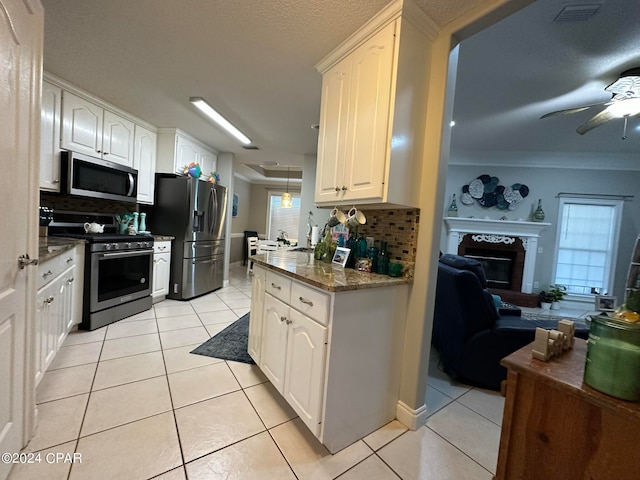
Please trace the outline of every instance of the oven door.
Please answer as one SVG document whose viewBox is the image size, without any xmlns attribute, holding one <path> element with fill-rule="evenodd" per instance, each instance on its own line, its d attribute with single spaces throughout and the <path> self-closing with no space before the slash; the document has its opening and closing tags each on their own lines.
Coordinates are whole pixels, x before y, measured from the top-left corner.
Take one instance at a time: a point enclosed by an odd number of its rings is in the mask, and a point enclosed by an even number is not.
<svg viewBox="0 0 640 480">
<path fill-rule="evenodd" d="M 153 250 L 151 249 L 114 252 L 96 252 L 91 254 L 90 309 L 91 313 L 151 295 L 151 286 Z"/>
</svg>

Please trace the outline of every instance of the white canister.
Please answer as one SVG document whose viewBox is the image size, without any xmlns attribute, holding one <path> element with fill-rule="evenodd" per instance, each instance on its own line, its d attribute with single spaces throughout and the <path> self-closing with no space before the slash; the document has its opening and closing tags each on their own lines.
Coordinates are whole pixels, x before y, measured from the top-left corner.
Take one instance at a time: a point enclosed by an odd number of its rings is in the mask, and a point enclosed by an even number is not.
<svg viewBox="0 0 640 480">
<path fill-rule="evenodd" d="M 320 239 L 320 234 L 319 227 L 314 225 L 311 229 L 310 242 L 311 240 L 311 247 L 315 247 L 315 246 L 318 242 Z"/>
</svg>

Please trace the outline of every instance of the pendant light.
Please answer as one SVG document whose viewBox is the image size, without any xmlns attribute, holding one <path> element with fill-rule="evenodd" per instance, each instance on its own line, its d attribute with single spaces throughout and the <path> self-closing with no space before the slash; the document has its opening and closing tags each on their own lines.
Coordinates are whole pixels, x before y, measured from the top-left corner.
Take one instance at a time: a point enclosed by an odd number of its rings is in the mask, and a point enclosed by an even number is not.
<svg viewBox="0 0 640 480">
<path fill-rule="evenodd" d="M 287 168 L 287 184 L 286 191 L 282 194 L 281 201 L 281 208 L 292 208 L 292 196 L 290 192 L 289 191 L 289 165 Z"/>
</svg>

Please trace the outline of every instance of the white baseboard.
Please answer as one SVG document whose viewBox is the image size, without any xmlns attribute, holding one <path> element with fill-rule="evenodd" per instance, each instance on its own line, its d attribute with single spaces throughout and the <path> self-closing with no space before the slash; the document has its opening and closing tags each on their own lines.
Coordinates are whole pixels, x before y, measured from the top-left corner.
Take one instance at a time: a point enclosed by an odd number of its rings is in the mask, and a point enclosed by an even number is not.
<svg viewBox="0 0 640 480">
<path fill-rule="evenodd" d="M 399 400 L 397 405 L 396 418 L 404 425 L 411 430 L 416 430 L 426 424 L 427 412 L 426 405 L 422 405 L 417 409 L 412 409 L 403 402 Z"/>
</svg>

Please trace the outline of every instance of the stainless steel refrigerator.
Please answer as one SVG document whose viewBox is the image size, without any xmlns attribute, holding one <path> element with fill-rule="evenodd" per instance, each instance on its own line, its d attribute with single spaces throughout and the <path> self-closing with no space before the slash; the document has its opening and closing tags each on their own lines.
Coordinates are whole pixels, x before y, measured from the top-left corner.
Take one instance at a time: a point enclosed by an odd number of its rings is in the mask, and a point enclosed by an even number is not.
<svg viewBox="0 0 640 480">
<path fill-rule="evenodd" d="M 227 209 L 227 188 L 194 178 L 169 174 L 156 174 L 155 204 L 152 221 L 149 223 L 153 233 L 170 235 L 176 237 L 172 244 L 169 291 L 168 298 L 183 300 L 194 298 L 222 287 L 225 241 L 225 221 Z"/>
</svg>

